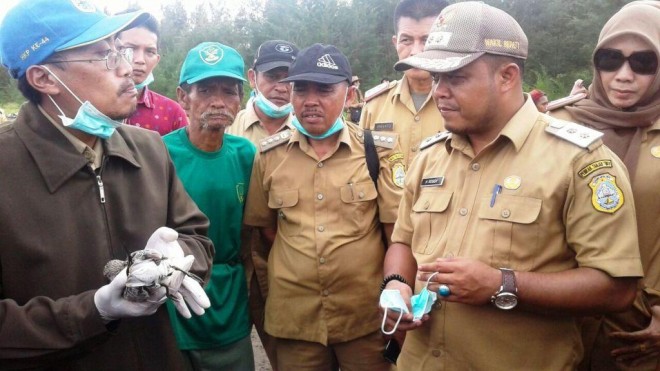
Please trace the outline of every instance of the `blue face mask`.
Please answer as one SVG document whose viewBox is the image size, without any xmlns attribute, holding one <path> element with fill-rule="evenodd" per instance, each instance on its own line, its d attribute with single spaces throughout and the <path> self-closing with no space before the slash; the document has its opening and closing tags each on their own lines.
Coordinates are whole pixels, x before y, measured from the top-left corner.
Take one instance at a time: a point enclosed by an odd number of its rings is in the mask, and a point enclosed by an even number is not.
<svg viewBox="0 0 660 371">
<path fill-rule="evenodd" d="M 269 100 L 259 92 L 257 91 L 254 97 L 254 102 L 259 109 L 266 115 L 271 118 L 281 118 L 289 115 L 292 110 L 292 106 L 290 102 L 280 107 L 276 105 Z"/>
<path fill-rule="evenodd" d="M 152 83 L 155 79 L 154 78 L 153 73 L 150 73 L 145 80 L 141 83 L 135 85 L 136 90 L 140 90 L 145 87 Z"/>
<path fill-rule="evenodd" d="M 426 284 L 418 294 L 411 297 L 411 304 L 413 316 L 413 320 L 421 319 L 423 315 L 429 313 L 437 299 L 437 294 L 428 290 L 428 285 L 432 277 L 438 273 L 436 272 L 429 277 Z"/>
<path fill-rule="evenodd" d="M 324 134 L 317 136 L 311 134 L 307 132 L 307 131 L 298 120 L 297 117 L 293 117 L 292 121 L 292 125 L 299 131 L 304 135 L 308 137 L 313 139 L 318 140 L 324 139 L 338 132 L 343 128 L 344 124 L 340 116 L 336 119 L 334 123 Z"/>
<path fill-rule="evenodd" d="M 88 134 L 107 139 L 114 133 L 116 128 L 123 124 L 108 117 L 97 109 L 88 101 L 83 102 L 54 74 L 45 66 L 43 66 L 69 93 L 81 103 L 81 105 L 74 119 L 68 118 L 50 95 L 48 96 L 51 101 L 61 113 L 60 117 L 62 124 L 66 127 L 82 131 Z"/>
</svg>

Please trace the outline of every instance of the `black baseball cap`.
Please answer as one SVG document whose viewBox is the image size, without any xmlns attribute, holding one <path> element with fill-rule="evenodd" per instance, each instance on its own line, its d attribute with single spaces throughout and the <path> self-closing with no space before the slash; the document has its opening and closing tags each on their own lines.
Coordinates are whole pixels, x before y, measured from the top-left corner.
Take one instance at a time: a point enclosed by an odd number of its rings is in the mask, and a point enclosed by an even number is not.
<svg viewBox="0 0 660 371">
<path fill-rule="evenodd" d="M 351 83 L 352 73 L 350 65 L 347 58 L 334 45 L 325 45 L 316 43 L 300 51 L 296 59 L 289 69 L 289 77 L 280 81 L 285 82 L 308 81 L 325 84 L 335 84 L 344 81 Z"/>
<path fill-rule="evenodd" d="M 253 64 L 253 69 L 259 72 L 265 72 L 280 67 L 285 67 L 289 68 L 298 54 L 299 50 L 296 45 L 287 41 L 279 40 L 270 40 L 261 44 L 257 50 Z"/>
</svg>

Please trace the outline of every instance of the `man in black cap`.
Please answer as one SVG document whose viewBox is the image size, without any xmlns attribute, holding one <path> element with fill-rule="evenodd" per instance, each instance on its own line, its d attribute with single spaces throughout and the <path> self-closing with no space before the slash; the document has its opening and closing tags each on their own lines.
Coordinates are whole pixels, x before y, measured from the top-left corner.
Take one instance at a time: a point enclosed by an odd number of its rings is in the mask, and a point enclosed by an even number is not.
<svg viewBox="0 0 660 371">
<path fill-rule="evenodd" d="M 295 44 L 281 40 L 270 40 L 261 44 L 256 52 L 252 68 L 248 70 L 248 78 L 250 85 L 253 89 L 253 96 L 248 102 L 245 109 L 238 113 L 232 125 L 225 129 L 226 133 L 247 138 L 256 145 L 265 138 L 278 132 L 291 128 L 292 108 L 290 103 L 291 83 L 281 81 L 288 76 L 288 70 L 298 54 L 299 49 Z M 253 229 L 247 228 L 243 233 L 243 262 L 245 267 L 248 285 L 251 318 L 258 333 L 272 367 L 276 370 L 276 364 L 275 339 L 264 331 L 264 316 L 265 298 L 267 294 L 267 261 L 269 248 Z"/>
<path fill-rule="evenodd" d="M 268 263 L 268 296 L 266 302 L 265 330 L 277 339 L 277 367 L 282 370 L 383 370 L 389 367 L 381 354 L 385 344 L 379 330 L 380 318 L 372 303 L 377 299 L 384 255 L 383 230 L 389 238 L 396 215 L 405 170 L 395 134 L 374 136 L 378 170 L 372 179 L 366 165 L 363 131 L 354 125 L 346 125 L 342 118 L 343 105 L 355 93 L 349 86 L 352 75 L 347 58 L 333 46 L 316 44 L 301 51 L 283 82 L 293 82 L 292 104 L 297 115 L 292 120 L 293 130 L 286 130 L 260 141 L 250 183 L 244 221 L 248 225 L 258 227 L 271 248 Z"/>
</svg>

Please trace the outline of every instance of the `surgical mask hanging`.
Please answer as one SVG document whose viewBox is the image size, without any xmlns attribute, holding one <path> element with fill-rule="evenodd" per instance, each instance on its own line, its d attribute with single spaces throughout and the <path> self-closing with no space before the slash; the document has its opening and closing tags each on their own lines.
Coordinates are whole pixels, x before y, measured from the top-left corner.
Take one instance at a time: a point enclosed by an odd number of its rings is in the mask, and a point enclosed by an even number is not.
<svg viewBox="0 0 660 371">
<path fill-rule="evenodd" d="M 145 80 L 141 83 L 135 85 L 136 90 L 140 90 L 145 87 L 152 83 L 155 79 L 153 75 L 153 73 L 149 73 L 149 74 Z"/>
<path fill-rule="evenodd" d="M 307 131 L 298 120 L 297 117 L 294 116 L 292 120 L 292 125 L 299 131 L 306 136 L 313 139 L 318 140 L 324 139 L 338 132 L 344 127 L 344 123 L 342 119 L 342 115 L 341 113 L 336 119 L 332 126 L 323 134 L 318 136 L 315 136 L 307 132 Z M 348 91 L 347 88 L 345 96 L 343 100 L 345 103 Z"/>
<path fill-rule="evenodd" d="M 403 299 L 399 290 L 387 289 L 382 291 L 380 298 L 380 306 L 384 309 L 384 313 L 381 325 L 381 331 L 386 335 L 392 335 L 396 330 L 399 324 L 401 319 L 404 314 L 409 313 L 409 311 Z M 387 313 L 390 309 L 399 313 L 398 319 L 393 327 L 390 331 L 385 330 L 385 326 L 387 317 Z"/>
<path fill-rule="evenodd" d="M 437 295 L 436 292 L 429 291 L 428 288 L 429 283 L 432 277 L 439 273 L 437 272 L 431 275 L 427 280 L 426 284 L 418 294 L 411 297 L 411 304 L 413 316 L 413 320 L 417 320 L 422 318 L 424 314 L 429 313 L 437 299 Z"/>
<path fill-rule="evenodd" d="M 275 104 L 269 100 L 255 87 L 252 93 L 253 94 L 254 102 L 259 109 L 266 115 L 271 118 L 280 118 L 284 117 L 288 115 L 292 112 L 292 106 L 290 102 L 280 107 Z M 255 84 L 259 84 L 257 82 L 255 76 Z"/>
<path fill-rule="evenodd" d="M 88 134 L 107 139 L 113 134 L 118 126 L 123 124 L 108 117 L 97 109 L 88 101 L 82 102 L 48 67 L 43 66 L 73 97 L 81 103 L 81 105 L 77 112 L 76 116 L 72 119 L 66 116 L 63 111 L 50 95 L 47 96 L 60 112 L 59 117 L 65 127 L 79 130 Z"/>
</svg>

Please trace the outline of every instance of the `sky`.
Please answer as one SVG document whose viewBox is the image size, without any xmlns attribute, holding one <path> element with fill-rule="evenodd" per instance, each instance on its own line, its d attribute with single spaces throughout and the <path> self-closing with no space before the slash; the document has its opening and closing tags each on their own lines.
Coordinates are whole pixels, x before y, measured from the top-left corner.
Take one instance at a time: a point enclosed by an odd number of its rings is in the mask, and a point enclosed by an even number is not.
<svg viewBox="0 0 660 371">
<path fill-rule="evenodd" d="M 125 9 L 131 1 L 129 0 L 89 0 L 94 3 L 101 9 L 107 9 L 111 14 Z M 159 19 L 162 15 L 160 9 L 163 4 L 171 3 L 175 0 L 137 0 L 137 3 L 145 10 L 153 14 Z M 0 20 L 2 19 L 7 11 L 20 1 L 18 0 L 0 0 Z M 193 10 L 199 5 L 205 2 L 204 0 L 186 0 L 182 2 L 189 12 Z M 242 1 L 240 0 L 221 0 L 221 3 L 231 9 L 237 9 Z M 217 0 L 213 2 L 218 2 Z"/>
</svg>

